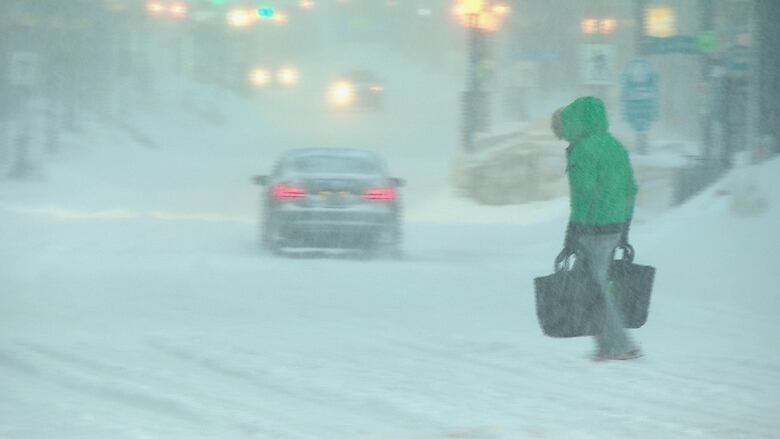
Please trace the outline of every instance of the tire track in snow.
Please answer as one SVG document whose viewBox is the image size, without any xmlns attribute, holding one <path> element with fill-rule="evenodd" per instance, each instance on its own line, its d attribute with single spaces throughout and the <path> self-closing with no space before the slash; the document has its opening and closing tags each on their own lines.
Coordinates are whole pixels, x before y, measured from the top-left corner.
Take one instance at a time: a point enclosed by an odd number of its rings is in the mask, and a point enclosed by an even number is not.
<svg viewBox="0 0 780 439">
<path fill-rule="evenodd" d="M 463 386 L 464 380 L 453 377 L 452 370 L 469 363 L 448 357 L 449 368 L 443 373 L 440 367 L 443 363 L 438 359 L 431 361 L 430 356 L 421 356 L 409 355 L 408 351 L 386 349 L 387 345 L 380 343 L 372 346 L 373 350 L 364 353 L 360 356 L 382 361 L 385 356 L 390 358 L 382 364 L 392 364 L 394 360 L 401 359 L 405 362 L 412 360 L 425 366 L 424 370 L 404 368 L 384 369 L 385 375 L 377 377 L 372 376 L 368 379 L 378 378 L 378 381 L 388 381 L 384 394 L 385 400 L 394 397 L 402 401 L 417 401 L 424 400 L 423 406 L 428 410 L 435 408 L 440 416 L 445 416 L 448 422 L 441 422 L 447 427 L 437 427 L 442 432 L 463 431 L 455 426 L 477 426 L 485 424 L 484 419 L 496 419 L 496 413 L 503 411 L 508 415 L 502 419 L 528 418 L 530 410 L 538 409 L 538 400 L 548 401 L 551 395 L 555 397 L 552 404 L 562 404 L 573 399 L 572 393 L 564 392 L 556 392 L 546 389 L 538 395 L 534 401 L 518 405 L 517 395 L 525 395 L 529 392 L 526 383 L 518 383 L 515 379 L 511 384 L 503 383 L 499 386 L 480 380 L 479 375 L 469 371 L 460 374 L 468 376 L 469 388 L 459 392 L 451 389 Z M 576 403 L 577 407 L 588 405 L 592 407 L 609 406 L 597 399 Z M 504 368 L 506 372 L 516 377 L 525 374 L 521 365 L 516 369 Z M 490 398 L 490 392 L 499 389 L 505 393 L 500 397 Z M 557 420 L 546 415 L 548 425 L 557 425 Z M 439 435 L 405 436 L 403 437 L 446 437 Z M 407 386 L 399 385 L 399 381 L 407 382 Z M 394 376 L 387 378 L 387 372 L 391 372 Z M 491 369 L 488 374 L 492 378 L 494 374 Z M 434 380 L 438 381 L 438 385 L 431 385 Z M 464 424 L 464 416 L 470 420 Z M 590 391 L 589 395 L 599 395 Z M 429 369 L 435 369 L 433 375 Z"/>
<path fill-rule="evenodd" d="M 69 353 L 63 353 L 38 344 L 18 343 L 25 351 L 44 359 L 58 363 L 70 365 L 72 370 L 69 371 L 61 367 L 48 368 L 44 369 L 37 366 L 27 366 L 30 362 L 5 353 L 0 361 L 0 366 L 8 366 L 20 372 L 20 366 L 26 367 L 23 373 L 74 392 L 79 395 L 85 395 L 114 402 L 144 412 L 149 412 L 179 419 L 189 424 L 199 426 L 206 424 L 202 415 L 189 404 L 170 396 L 162 395 L 139 384 L 124 382 L 120 384 L 115 373 L 119 368 L 100 364 L 93 361 L 77 357 Z M 98 370 L 102 372 L 112 371 L 110 378 L 100 378 L 93 373 Z"/>
<path fill-rule="evenodd" d="M 30 376 L 37 376 L 41 374 L 38 369 L 30 363 L 20 359 L 6 352 L 0 351 L 0 367 L 4 368 L 13 372 Z"/>
<path fill-rule="evenodd" d="M 132 385 L 147 387 L 154 384 L 155 388 L 162 384 L 167 390 L 178 388 L 180 394 L 183 383 L 173 381 L 169 378 L 158 373 L 149 373 L 148 369 L 139 369 L 136 364 L 132 367 L 115 365 L 78 356 L 72 353 L 37 344 L 25 342 L 21 342 L 16 344 L 44 358 L 72 367 L 82 373 L 97 374 L 108 374 L 108 379 L 119 377 L 125 382 L 132 382 Z M 234 430 L 243 432 L 253 437 L 263 437 L 284 438 L 289 437 L 276 427 L 270 428 L 265 425 L 261 426 L 251 420 L 257 417 L 258 408 L 244 404 L 239 405 L 232 401 L 227 401 L 217 397 L 215 392 L 193 395 L 191 391 L 188 395 L 178 395 L 178 398 L 163 398 L 179 401 L 183 398 L 190 400 L 196 399 L 201 407 L 191 406 L 192 412 L 188 414 L 189 418 L 196 418 L 200 421 L 206 417 L 203 406 L 211 407 L 218 405 L 226 407 L 231 413 L 239 409 L 244 415 L 239 419 L 226 419 L 217 417 L 213 412 L 208 414 L 209 423 L 214 425 L 217 421 Z M 36 370 L 30 365 L 8 355 L 3 355 L 0 351 L 0 367 L 4 360 L 10 368 Z M 152 405 L 151 410 L 155 410 L 161 404 L 157 403 Z M 139 373 L 144 376 L 139 377 Z M 65 386 L 71 388 L 74 386 Z"/>
<path fill-rule="evenodd" d="M 405 387 L 403 383 L 409 383 L 409 371 L 402 368 L 387 369 L 386 367 L 367 367 L 365 362 L 367 358 L 376 359 L 386 352 L 377 352 L 377 346 L 372 346 L 373 350 L 368 351 L 362 350 L 359 358 L 355 359 L 340 355 L 335 358 L 317 357 L 318 361 L 309 368 L 314 369 L 328 369 L 337 370 L 341 378 L 348 377 L 349 386 L 362 389 L 367 386 L 372 387 L 372 394 L 378 394 L 382 396 L 382 401 L 376 401 L 383 405 L 399 405 L 423 407 L 425 412 L 430 413 L 432 407 L 437 408 L 437 413 L 427 416 L 439 419 L 438 424 L 450 426 L 453 418 L 458 418 L 461 402 L 437 398 L 429 394 L 418 392 L 419 388 Z M 267 353 L 262 353 L 242 347 L 231 346 L 229 350 L 251 358 L 267 358 Z M 301 365 L 305 360 L 311 361 L 310 357 L 296 353 L 294 358 L 287 359 Z M 383 361 L 383 365 L 392 364 L 394 357 L 388 361 Z M 335 388 L 332 392 L 339 392 Z"/>
<path fill-rule="evenodd" d="M 351 395 L 343 389 L 329 389 L 309 384 L 304 387 L 297 386 L 297 391 L 282 384 L 273 384 L 271 374 L 260 374 L 225 364 L 209 355 L 199 354 L 185 348 L 158 343 L 152 345 L 173 357 L 205 369 L 213 373 L 233 379 L 265 391 L 273 392 L 286 398 L 297 405 L 303 403 L 319 411 L 326 410 L 334 418 L 343 418 L 346 413 L 358 424 L 366 419 L 365 413 L 368 408 L 374 415 L 386 420 L 389 425 L 406 424 L 412 426 L 425 426 L 425 428 L 446 428 L 444 423 L 430 418 L 423 413 L 408 410 L 381 398 Z M 267 355 L 257 357 L 267 359 Z M 274 366 L 282 367 L 278 363 Z M 287 368 L 294 370 L 294 366 Z"/>
<path fill-rule="evenodd" d="M 677 401 L 673 398 L 652 397 L 646 390 L 634 388 L 630 391 L 644 390 L 640 398 L 629 398 L 625 391 L 615 390 L 611 384 L 599 380 L 586 385 L 583 381 L 563 381 L 560 376 L 553 380 L 547 379 L 550 374 L 537 372 L 560 369 L 560 364 L 554 360 L 543 361 L 544 366 L 535 361 L 535 367 L 524 369 L 520 366 L 510 367 L 488 361 L 472 358 L 460 351 L 450 351 L 432 346 L 412 343 L 404 340 L 394 340 L 392 343 L 405 349 L 439 358 L 445 358 L 475 367 L 499 372 L 505 376 L 509 375 L 513 377 L 513 382 L 517 382 L 517 378 L 523 378 L 522 394 L 528 394 L 529 388 L 548 395 L 555 389 L 555 395 L 559 397 L 559 401 L 568 401 L 575 408 L 604 406 L 603 396 L 607 394 L 626 408 L 633 407 L 632 413 L 646 413 L 661 410 L 661 414 L 666 413 L 670 407 L 674 407 L 677 413 L 683 413 L 703 415 L 710 419 L 705 425 L 747 425 L 753 430 L 768 431 L 775 431 L 779 425 L 770 425 L 769 412 L 764 408 L 763 413 L 768 413 L 762 418 L 756 418 L 756 413 L 762 413 L 762 406 L 741 407 L 743 413 L 724 412 L 715 408 L 705 408 L 695 404 Z M 690 397 L 691 388 L 701 396 L 698 401 L 712 402 L 708 396 L 729 397 L 727 392 L 721 395 L 713 395 L 707 383 L 696 379 L 697 377 L 670 379 L 664 371 L 652 370 L 645 368 L 632 367 L 623 370 L 623 383 L 640 382 L 660 383 L 652 388 L 662 387 L 668 389 L 670 394 L 680 395 L 680 386 L 686 385 L 686 397 Z M 604 365 L 621 367 L 629 364 Z M 598 398 L 586 397 L 582 395 L 594 395 Z M 506 383 L 501 383 L 502 388 L 508 387 Z M 539 387 L 540 383 L 544 383 L 544 390 Z M 746 417 L 752 418 L 748 423 Z"/>
</svg>

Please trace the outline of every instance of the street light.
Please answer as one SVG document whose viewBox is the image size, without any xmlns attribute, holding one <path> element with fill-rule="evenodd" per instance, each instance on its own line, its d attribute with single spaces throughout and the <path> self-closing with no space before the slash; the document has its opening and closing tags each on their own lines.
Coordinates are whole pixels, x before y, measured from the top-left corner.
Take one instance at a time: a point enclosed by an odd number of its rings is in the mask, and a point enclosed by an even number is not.
<svg viewBox="0 0 780 439">
<path fill-rule="evenodd" d="M 674 9 L 667 7 L 647 7 L 644 12 L 644 35 L 659 38 L 667 38 L 675 35 L 677 31 L 676 15 Z"/>
<path fill-rule="evenodd" d="M 511 12 L 511 6 L 507 4 L 503 3 L 499 4 L 494 5 L 492 9 L 494 14 L 498 16 L 503 17 L 509 15 Z"/>
<path fill-rule="evenodd" d="M 257 15 L 253 11 L 245 9 L 233 9 L 228 12 L 226 17 L 228 23 L 231 27 L 238 28 L 244 28 L 250 26 L 255 23 Z"/>
<path fill-rule="evenodd" d="M 580 25 L 582 32 L 587 35 L 593 35 L 598 34 L 607 35 L 613 33 L 617 27 L 617 20 L 612 17 L 597 18 L 589 17 L 581 20 Z"/>
<path fill-rule="evenodd" d="M 251 84 L 257 88 L 263 88 L 270 85 L 272 78 L 270 71 L 264 68 L 258 68 L 253 69 L 250 73 L 249 77 Z"/>
<path fill-rule="evenodd" d="M 163 4 L 159 1 L 150 1 L 146 3 L 146 10 L 149 15 L 156 16 L 160 16 L 165 12 L 165 8 Z"/>
<path fill-rule="evenodd" d="M 188 13 L 188 9 L 186 4 L 181 2 L 177 2 L 170 5 L 169 10 L 170 15 L 177 19 L 181 19 L 185 17 Z"/>
<path fill-rule="evenodd" d="M 499 30 L 503 19 L 511 12 L 511 7 L 505 3 L 490 3 L 485 0 L 460 0 L 453 6 L 453 13 L 459 20 L 463 26 L 489 32 L 495 32 Z"/>
<path fill-rule="evenodd" d="M 298 70 L 292 67 L 282 67 L 277 73 L 277 82 L 283 86 L 288 87 L 294 86 L 298 84 L 300 76 L 300 74 Z"/>
<path fill-rule="evenodd" d="M 274 14 L 274 15 L 271 19 L 274 23 L 279 24 L 286 24 L 288 21 L 288 15 L 283 12 L 279 12 Z"/>
<path fill-rule="evenodd" d="M 487 73 L 490 69 L 487 42 L 487 34 L 499 30 L 503 19 L 512 11 L 507 3 L 484 0 L 458 0 L 453 7 L 453 12 L 463 26 L 468 29 L 469 50 L 467 87 L 463 94 L 462 107 L 463 111 L 462 132 L 463 148 L 468 152 L 472 152 L 474 148 L 474 139 L 475 133 L 487 130 L 489 125 L 490 103 L 487 88 Z"/>
<path fill-rule="evenodd" d="M 617 20 L 611 17 L 607 17 L 602 19 L 599 23 L 599 32 L 602 34 L 610 34 L 615 31 L 617 27 Z"/>
<path fill-rule="evenodd" d="M 599 25 L 599 20 L 595 18 L 586 18 L 581 21 L 580 26 L 583 33 L 587 35 L 592 35 L 598 33 Z"/>
</svg>

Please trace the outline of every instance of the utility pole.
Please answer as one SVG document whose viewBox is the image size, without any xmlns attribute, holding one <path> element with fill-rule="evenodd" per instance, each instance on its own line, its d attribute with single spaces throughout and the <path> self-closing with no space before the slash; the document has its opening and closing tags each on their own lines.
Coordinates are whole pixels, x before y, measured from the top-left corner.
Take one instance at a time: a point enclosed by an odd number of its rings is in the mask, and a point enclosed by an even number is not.
<svg viewBox="0 0 780 439">
<path fill-rule="evenodd" d="M 0 164 L 4 164 L 8 156 L 7 133 L 8 124 L 7 119 L 11 105 L 10 100 L 10 88 L 8 82 L 9 73 L 7 69 L 9 58 L 9 48 L 8 46 L 11 35 L 9 19 L 9 4 L 6 2 L 0 2 Z"/>
<path fill-rule="evenodd" d="M 645 24 L 645 16 L 646 0 L 636 0 L 635 9 L 635 18 L 636 22 L 635 35 L 636 52 L 637 56 L 643 56 L 647 54 L 644 46 Z M 647 134 L 645 130 L 636 130 L 637 142 L 637 153 L 644 155 L 647 151 Z"/>
<path fill-rule="evenodd" d="M 780 154 L 780 103 L 777 98 L 780 94 L 780 55 L 777 50 L 780 46 L 780 28 L 777 23 L 777 18 L 780 14 L 780 3 L 776 0 L 756 0 L 757 41 L 758 49 L 758 65 L 756 66 L 758 87 L 758 136 L 767 154 Z"/>
<path fill-rule="evenodd" d="M 703 52 L 701 62 L 701 81 L 709 92 L 710 97 L 708 107 L 700 114 L 700 126 L 703 149 L 701 155 L 706 163 L 710 163 L 713 153 L 713 144 L 715 140 L 712 134 L 713 128 L 712 122 L 714 115 L 712 114 L 713 108 L 713 96 L 718 79 L 714 77 L 713 61 L 712 56 L 707 52 Z M 703 34 L 711 34 L 714 30 L 714 12 L 715 6 L 713 0 L 699 0 L 700 16 L 700 32 Z"/>
<path fill-rule="evenodd" d="M 481 71 L 485 61 L 485 47 L 484 32 L 478 28 L 478 14 L 468 14 L 468 42 L 469 48 L 467 89 L 463 95 L 463 142 L 464 150 L 469 153 L 474 152 L 474 144 L 475 132 L 486 129 L 485 122 L 486 118 L 484 113 L 487 109 L 485 103 L 485 92 L 483 88 L 482 72 Z"/>
<path fill-rule="evenodd" d="M 34 28 L 28 23 L 14 22 L 11 41 L 8 78 L 17 108 L 17 127 L 14 138 L 14 157 L 8 176 L 12 178 L 21 179 L 30 178 L 33 168 L 30 158 L 30 140 L 33 129 L 32 125 L 31 104 L 32 96 L 38 81 L 40 66 L 40 56 L 33 44 L 34 38 Z M 29 5 L 18 2 L 11 5 L 15 7 L 12 11 L 13 16 L 26 17 L 34 16 L 34 11 Z"/>
</svg>

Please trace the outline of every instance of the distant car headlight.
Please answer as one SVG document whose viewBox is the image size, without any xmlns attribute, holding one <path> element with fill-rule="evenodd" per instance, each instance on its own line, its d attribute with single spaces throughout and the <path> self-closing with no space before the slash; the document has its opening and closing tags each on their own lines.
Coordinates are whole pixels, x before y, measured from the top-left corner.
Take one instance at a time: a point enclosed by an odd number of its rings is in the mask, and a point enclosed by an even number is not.
<svg viewBox="0 0 780 439">
<path fill-rule="evenodd" d="M 277 73 L 277 81 L 282 85 L 288 87 L 293 86 L 298 84 L 300 76 L 299 72 L 297 69 L 290 67 L 285 67 L 280 69 Z"/>
<path fill-rule="evenodd" d="M 345 107 L 350 105 L 354 102 L 356 93 L 354 85 L 346 81 L 339 81 L 332 85 L 329 91 L 329 98 L 332 105 L 339 107 Z"/>
<path fill-rule="evenodd" d="M 255 68 L 250 72 L 249 79 L 253 86 L 258 88 L 262 88 L 268 86 L 271 82 L 272 77 L 270 72 L 263 68 Z"/>
<path fill-rule="evenodd" d="M 176 18 L 184 18 L 187 14 L 188 11 L 185 3 L 175 3 L 170 6 L 170 14 Z"/>
<path fill-rule="evenodd" d="M 157 1 L 148 1 L 146 5 L 146 9 L 149 14 L 152 15 L 156 15 L 154 16 L 160 15 L 164 12 L 165 8 L 163 4 Z"/>
<path fill-rule="evenodd" d="M 372 85 L 369 89 L 373 92 L 382 92 L 384 91 L 384 87 L 381 85 Z"/>
<path fill-rule="evenodd" d="M 244 9 L 233 9 L 228 12 L 226 17 L 228 23 L 231 27 L 238 28 L 244 28 L 248 27 L 256 22 L 257 18 L 255 11 Z"/>
</svg>

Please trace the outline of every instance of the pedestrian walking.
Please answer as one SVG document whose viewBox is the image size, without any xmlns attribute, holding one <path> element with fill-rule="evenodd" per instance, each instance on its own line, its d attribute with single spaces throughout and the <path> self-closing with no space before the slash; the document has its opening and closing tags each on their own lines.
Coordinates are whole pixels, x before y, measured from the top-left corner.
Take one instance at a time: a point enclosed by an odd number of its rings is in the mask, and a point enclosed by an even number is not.
<svg viewBox="0 0 780 439">
<path fill-rule="evenodd" d="M 594 359 L 600 360 L 637 358 L 640 354 L 640 350 L 624 329 L 623 318 L 610 291 L 609 273 L 617 248 L 628 248 L 628 233 L 633 215 L 637 189 L 628 153 L 624 146 L 609 133 L 607 115 L 604 103 L 596 97 L 581 97 L 557 112 L 552 117 L 551 128 L 555 135 L 570 143 L 566 150 L 567 160 L 567 172 L 570 190 L 570 216 L 565 237 L 564 247 L 558 258 L 559 262 L 573 255 L 575 259 L 574 270 L 585 270 L 598 287 L 604 299 L 605 308 L 600 326 L 603 330 L 594 336 L 597 348 Z"/>
</svg>

